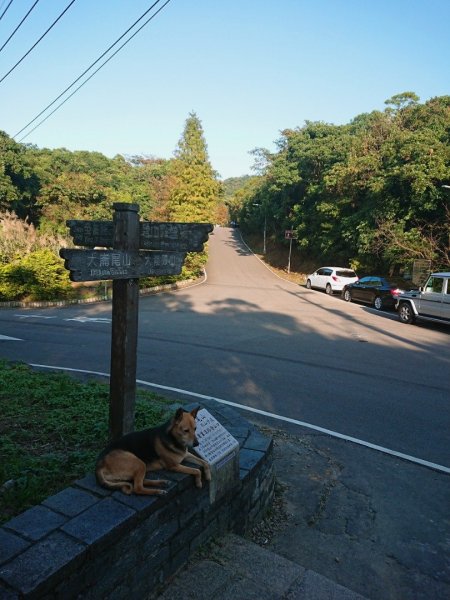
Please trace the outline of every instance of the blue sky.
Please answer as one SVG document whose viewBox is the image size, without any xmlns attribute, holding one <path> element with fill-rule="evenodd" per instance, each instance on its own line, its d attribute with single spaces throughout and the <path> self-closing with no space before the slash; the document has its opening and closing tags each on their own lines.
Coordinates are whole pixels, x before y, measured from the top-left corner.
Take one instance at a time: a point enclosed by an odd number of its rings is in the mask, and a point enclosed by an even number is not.
<svg viewBox="0 0 450 600">
<path fill-rule="evenodd" d="M 171 159 L 191 110 L 201 119 L 212 167 L 224 178 L 253 173 L 251 150 L 261 146 L 273 151 L 281 130 L 303 126 L 306 120 L 343 124 L 359 114 L 385 108 L 384 101 L 399 92 L 414 91 L 423 102 L 432 97 L 450 94 L 450 0 L 173 0 L 120 52 L 48 120 L 22 141 L 42 147 L 99 151 L 111 157 L 117 154 L 140 154 Z M 149 0 L 76 0 L 60 21 L 16 69 L 0 85 L 0 129 L 13 136 L 50 103 L 92 63 L 153 3 Z M 71 0 L 40 0 L 24 24 L 0 53 L 0 78 L 20 59 L 65 8 Z M 4 43 L 35 0 L 15 0 L 0 21 L 0 47 Z M 0 0 L 0 16 L 10 1 Z"/>
</svg>

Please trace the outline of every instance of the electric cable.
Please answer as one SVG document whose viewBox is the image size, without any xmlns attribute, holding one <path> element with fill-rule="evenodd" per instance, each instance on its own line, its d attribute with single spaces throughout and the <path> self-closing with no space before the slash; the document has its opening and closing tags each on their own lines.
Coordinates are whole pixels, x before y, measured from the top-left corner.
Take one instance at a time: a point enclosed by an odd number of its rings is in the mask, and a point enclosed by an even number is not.
<svg viewBox="0 0 450 600">
<path fill-rule="evenodd" d="M 0 79 L 0 83 L 2 83 L 10 73 L 14 71 L 17 66 L 22 62 L 47 34 L 56 24 L 73 4 L 76 0 L 72 0 L 69 4 L 63 11 L 46 31 L 42 35 L 16 64 Z"/>
<path fill-rule="evenodd" d="M 0 16 L 0 20 L 1 20 L 11 5 L 13 1 L 14 0 L 10 0 L 9 4 L 7 6 L 3 12 Z"/>
<path fill-rule="evenodd" d="M 38 4 L 39 0 L 35 0 L 34 4 L 32 6 L 27 13 L 23 18 L 19 24 L 12 33 L 2 46 L 1 45 L 0 51 L 0 53 L 3 49 L 12 38 L 27 18 L 37 4 Z"/>
<path fill-rule="evenodd" d="M 108 58 L 83 82 L 66 98 L 52 111 L 33 128 L 21 138 L 17 141 L 21 142 L 41 125 L 60 108 L 73 96 L 91 79 L 125 46 L 152 20 L 160 13 L 171 0 L 166 0 L 166 2 L 143 24 Z M 25 126 L 21 131 L 26 128 Z"/>
<path fill-rule="evenodd" d="M 123 34 L 122 34 L 113 44 L 112 44 L 86 69 L 63 91 L 50 103 L 37 115 L 12 137 L 15 137 L 19 135 L 33 123 L 52 106 L 67 92 L 87 73 L 115 46 L 119 43 L 122 38 L 126 35 L 162 0 L 156 0 Z"/>
</svg>

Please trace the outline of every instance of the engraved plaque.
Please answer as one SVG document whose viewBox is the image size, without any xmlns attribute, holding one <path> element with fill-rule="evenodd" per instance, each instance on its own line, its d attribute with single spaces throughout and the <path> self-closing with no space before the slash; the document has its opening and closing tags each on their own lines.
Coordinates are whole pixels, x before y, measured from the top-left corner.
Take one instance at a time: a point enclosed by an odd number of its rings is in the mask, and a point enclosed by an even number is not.
<svg viewBox="0 0 450 600">
<path fill-rule="evenodd" d="M 212 475 L 212 479 L 210 483 L 210 501 L 212 503 L 236 485 L 239 480 L 239 443 L 226 429 L 220 422 L 205 409 L 201 409 L 197 414 L 196 422 L 197 426 L 196 433 L 199 443 L 195 450 L 198 455 L 210 464 Z"/>
</svg>

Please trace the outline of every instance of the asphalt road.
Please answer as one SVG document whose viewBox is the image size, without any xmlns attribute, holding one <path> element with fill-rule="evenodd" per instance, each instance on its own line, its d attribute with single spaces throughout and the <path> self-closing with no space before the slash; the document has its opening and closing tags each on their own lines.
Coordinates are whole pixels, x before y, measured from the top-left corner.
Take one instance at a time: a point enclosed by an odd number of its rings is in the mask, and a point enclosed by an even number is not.
<svg viewBox="0 0 450 600">
<path fill-rule="evenodd" d="M 210 255 L 205 283 L 181 290 L 144 297 L 140 301 L 138 357 L 138 379 L 222 399 L 320 427 L 423 460 L 450 468 L 449 435 L 450 329 L 436 325 L 405 326 L 398 321 L 395 313 L 381 312 L 293 284 L 274 275 L 244 245 L 237 230 L 216 228 L 210 239 Z M 54 308 L 0 309 L 0 355 L 4 358 L 54 366 L 109 372 L 110 359 L 111 305 L 107 302 Z M 20 341 L 5 339 L 1 336 L 17 337 Z"/>
</svg>

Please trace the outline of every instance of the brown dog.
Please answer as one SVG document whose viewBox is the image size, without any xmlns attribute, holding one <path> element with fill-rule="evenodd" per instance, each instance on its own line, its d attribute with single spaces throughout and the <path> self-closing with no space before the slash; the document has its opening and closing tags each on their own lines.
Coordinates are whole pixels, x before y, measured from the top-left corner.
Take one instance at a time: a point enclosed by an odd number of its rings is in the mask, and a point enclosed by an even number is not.
<svg viewBox="0 0 450 600">
<path fill-rule="evenodd" d="M 188 449 L 197 446 L 198 442 L 195 432 L 196 425 L 195 420 L 199 408 L 189 412 L 179 408 L 173 418 L 161 426 L 127 434 L 123 436 L 118 440 L 110 443 L 97 459 L 96 470 L 96 477 L 99 484 L 110 489 L 119 488 L 126 494 L 136 493 L 149 495 L 166 494 L 164 490 L 153 488 L 167 484 L 167 480 L 150 480 L 145 478 L 147 471 L 163 469 L 190 474 L 195 477 L 195 484 L 198 488 L 202 487 L 201 473 L 200 469 L 182 465 L 182 461 L 186 459 L 202 466 L 207 481 L 211 480 L 210 467 L 206 461 L 190 453 Z"/>
</svg>

